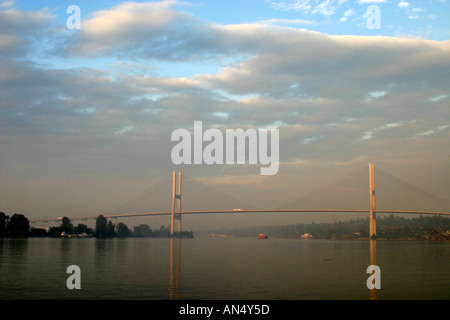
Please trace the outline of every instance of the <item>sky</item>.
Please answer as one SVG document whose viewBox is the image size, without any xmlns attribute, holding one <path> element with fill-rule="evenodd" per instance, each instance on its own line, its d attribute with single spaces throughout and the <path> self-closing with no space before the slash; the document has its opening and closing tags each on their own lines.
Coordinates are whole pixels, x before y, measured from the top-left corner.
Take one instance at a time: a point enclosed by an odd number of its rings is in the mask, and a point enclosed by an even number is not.
<svg viewBox="0 0 450 320">
<path fill-rule="evenodd" d="M 164 179 L 170 179 L 173 170 L 182 171 L 184 176 L 248 202 L 262 206 L 280 204 L 304 195 L 362 168 L 366 169 L 370 163 L 448 202 L 450 193 L 450 116 L 450 5 L 448 0 L 407 1 L 389 0 L 343 0 L 139 1 L 0 1 L 0 210 L 9 215 L 19 212 L 32 219 L 108 214 Z M 279 129 L 279 171 L 274 176 L 260 176 L 260 164 L 173 165 L 171 133 L 178 128 L 192 129 L 195 121 L 202 121 L 204 129 Z M 79 28 L 70 28 L 75 22 L 71 5 L 77 5 L 80 11 Z"/>
</svg>

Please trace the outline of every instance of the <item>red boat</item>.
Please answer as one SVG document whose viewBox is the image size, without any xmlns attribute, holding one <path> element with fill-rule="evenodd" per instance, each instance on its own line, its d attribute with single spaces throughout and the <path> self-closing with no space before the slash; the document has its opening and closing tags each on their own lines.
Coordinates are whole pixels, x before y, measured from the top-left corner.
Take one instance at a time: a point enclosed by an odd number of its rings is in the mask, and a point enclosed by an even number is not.
<svg viewBox="0 0 450 320">
<path fill-rule="evenodd" d="M 268 239 L 268 236 L 262 233 L 260 234 L 259 234 L 257 238 L 260 239 Z"/>
</svg>

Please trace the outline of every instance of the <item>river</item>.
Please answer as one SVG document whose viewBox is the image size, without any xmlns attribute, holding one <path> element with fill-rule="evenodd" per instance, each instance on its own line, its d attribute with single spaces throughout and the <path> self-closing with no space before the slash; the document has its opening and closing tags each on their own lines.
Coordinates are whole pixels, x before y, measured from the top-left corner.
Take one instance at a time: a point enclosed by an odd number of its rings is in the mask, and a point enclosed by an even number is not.
<svg viewBox="0 0 450 320">
<path fill-rule="evenodd" d="M 377 299 L 381 300 L 450 299 L 450 242 L 414 241 L 375 241 L 376 251 L 371 250 L 369 241 L 306 240 L 288 239 L 215 238 L 200 237 L 178 239 L 158 238 L 70 239 L 48 238 L 0 239 L 0 300 L 51 300 L 68 299 L 101 300 L 117 299 L 124 300 L 167 300 L 172 299 L 207 300 L 362 300 Z M 380 267 L 380 290 L 369 290 L 366 283 L 369 276 L 367 269 L 372 263 Z M 66 270 L 71 265 L 78 265 L 80 289 L 68 289 L 67 279 L 73 275 Z"/>
</svg>

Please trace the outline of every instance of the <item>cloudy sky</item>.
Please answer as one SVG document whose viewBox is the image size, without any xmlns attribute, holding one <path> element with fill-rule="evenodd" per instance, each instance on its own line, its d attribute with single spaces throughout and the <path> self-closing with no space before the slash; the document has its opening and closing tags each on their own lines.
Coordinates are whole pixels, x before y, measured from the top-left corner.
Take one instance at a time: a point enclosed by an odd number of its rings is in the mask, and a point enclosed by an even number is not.
<svg viewBox="0 0 450 320">
<path fill-rule="evenodd" d="M 106 214 L 170 175 L 173 170 L 180 170 L 188 177 L 253 203 L 280 203 L 312 191 L 371 163 L 441 198 L 449 199 L 450 121 L 450 3 L 446 0 L 410 1 L 386 0 L 319 0 L 137 1 L 12 1 L 0 2 L 0 210 L 8 214 L 22 213 L 31 219 Z M 278 128 L 280 136 L 280 169 L 276 176 L 260 176 L 260 165 L 173 165 L 170 155 L 172 149 L 171 132 L 178 128 L 192 129 L 194 121 L 202 121 L 204 129 Z M 80 10 L 80 28 L 68 28 L 74 23 L 70 5 L 77 5 Z"/>
</svg>

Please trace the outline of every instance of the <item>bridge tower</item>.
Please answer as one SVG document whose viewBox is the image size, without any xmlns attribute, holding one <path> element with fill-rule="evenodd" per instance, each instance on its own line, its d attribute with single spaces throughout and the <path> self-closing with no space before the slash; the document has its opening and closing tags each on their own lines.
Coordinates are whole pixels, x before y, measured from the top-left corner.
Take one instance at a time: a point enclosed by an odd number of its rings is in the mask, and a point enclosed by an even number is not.
<svg viewBox="0 0 450 320">
<path fill-rule="evenodd" d="M 370 230 L 369 234 L 371 239 L 372 239 L 376 238 L 377 234 L 376 229 L 376 222 L 375 201 L 375 184 L 374 167 L 372 163 L 369 163 L 369 188 L 370 192 L 369 196 L 370 202 Z"/>
<path fill-rule="evenodd" d="M 174 230 L 175 220 L 178 220 L 178 232 L 181 233 L 181 177 L 182 175 L 180 171 L 178 174 L 178 192 L 177 190 L 176 171 L 173 171 L 173 192 L 172 201 L 171 222 L 171 228 L 170 235 L 173 236 L 174 234 Z M 178 205 L 178 213 L 175 212 L 175 205 L 176 201 Z"/>
</svg>

